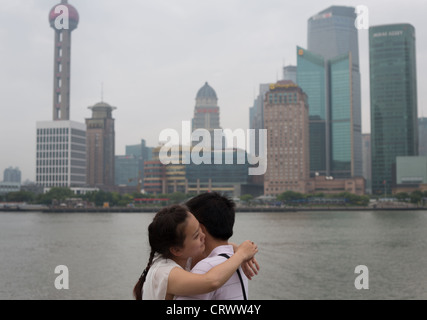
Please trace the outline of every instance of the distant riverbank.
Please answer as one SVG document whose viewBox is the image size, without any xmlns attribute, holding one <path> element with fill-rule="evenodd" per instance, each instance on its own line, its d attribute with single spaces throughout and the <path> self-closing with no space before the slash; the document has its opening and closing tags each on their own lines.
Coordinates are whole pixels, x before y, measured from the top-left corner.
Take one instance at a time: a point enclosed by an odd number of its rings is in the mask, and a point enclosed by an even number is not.
<svg viewBox="0 0 427 320">
<path fill-rule="evenodd" d="M 427 207 L 383 206 L 385 207 L 352 207 L 338 206 L 306 207 L 270 207 L 253 206 L 249 207 L 237 207 L 235 212 L 283 212 L 316 211 L 404 211 L 427 210 Z M 34 206 L 18 206 L 14 207 L 10 207 L 0 208 L 0 212 L 11 212 L 18 211 L 23 212 L 27 211 L 32 212 L 37 211 L 47 213 L 130 213 L 147 212 L 147 213 L 159 211 L 162 207 L 113 207 L 107 208 L 101 207 L 79 208 L 61 208 L 57 207 L 53 208 Z"/>
<path fill-rule="evenodd" d="M 386 207 L 382 208 L 362 207 L 297 207 L 293 208 L 289 207 L 284 208 L 282 207 L 238 207 L 235 212 L 287 212 L 310 211 L 379 211 L 386 211 L 423 210 L 427 210 L 427 208 L 405 207 Z M 162 207 L 121 208 L 83 208 L 73 209 L 75 208 L 65 209 L 59 208 L 57 209 L 53 208 L 51 209 L 43 210 L 43 212 L 56 212 L 60 213 L 62 212 L 66 213 L 77 212 L 86 212 L 88 213 L 93 212 L 97 213 L 102 212 L 129 212 L 158 212 Z"/>
</svg>

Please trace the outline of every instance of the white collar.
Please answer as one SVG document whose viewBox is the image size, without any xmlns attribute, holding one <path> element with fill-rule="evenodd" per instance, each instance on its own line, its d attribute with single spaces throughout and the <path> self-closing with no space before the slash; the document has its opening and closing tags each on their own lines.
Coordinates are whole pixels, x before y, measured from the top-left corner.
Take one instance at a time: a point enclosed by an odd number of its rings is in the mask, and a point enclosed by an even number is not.
<svg viewBox="0 0 427 320">
<path fill-rule="evenodd" d="M 222 245 L 213 249 L 211 253 L 210 253 L 208 257 L 212 257 L 217 256 L 220 254 L 224 253 L 230 255 L 230 256 L 234 254 L 233 246 L 231 245 Z"/>
</svg>

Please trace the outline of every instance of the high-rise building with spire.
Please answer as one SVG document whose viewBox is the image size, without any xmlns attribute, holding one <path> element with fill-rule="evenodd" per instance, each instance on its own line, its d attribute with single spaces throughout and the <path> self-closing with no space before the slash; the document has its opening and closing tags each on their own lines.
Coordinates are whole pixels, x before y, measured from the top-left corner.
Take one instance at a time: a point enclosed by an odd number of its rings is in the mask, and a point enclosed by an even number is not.
<svg viewBox="0 0 427 320">
<path fill-rule="evenodd" d="M 214 129 L 220 129 L 220 110 L 218 106 L 218 100 L 217 95 L 214 89 L 206 82 L 204 86 L 201 88 L 199 90 L 196 97 L 196 103 L 194 113 L 194 117 L 192 121 L 192 133 L 198 129 L 205 129 L 209 131 L 211 138 L 211 147 L 214 147 Z M 197 145 L 197 142 L 193 143 Z"/>
<path fill-rule="evenodd" d="M 63 0 L 50 10 L 48 18 L 50 25 L 54 30 L 54 61 L 53 116 L 52 121 L 37 121 L 36 178 L 37 184 L 47 188 L 54 187 L 80 187 L 86 185 L 86 128 L 84 124 L 70 120 L 70 76 L 71 54 L 71 32 L 76 29 L 79 21 L 79 15 L 76 9 L 69 4 L 67 0 Z"/>
<path fill-rule="evenodd" d="M 77 11 L 72 5 L 68 4 L 68 0 L 62 0 L 60 4 L 52 8 L 49 14 L 49 18 L 50 26 L 55 30 L 54 53 L 54 75 L 53 79 L 54 84 L 53 97 L 53 120 L 70 120 L 70 77 L 71 55 L 71 32 L 76 29 L 79 21 L 79 15 Z"/>
</svg>

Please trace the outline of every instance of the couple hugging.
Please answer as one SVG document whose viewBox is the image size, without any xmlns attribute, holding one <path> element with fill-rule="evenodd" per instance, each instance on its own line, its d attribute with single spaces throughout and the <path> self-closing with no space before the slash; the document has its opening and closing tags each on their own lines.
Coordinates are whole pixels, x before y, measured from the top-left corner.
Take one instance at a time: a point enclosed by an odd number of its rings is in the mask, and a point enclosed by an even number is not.
<svg viewBox="0 0 427 320">
<path fill-rule="evenodd" d="M 245 241 L 240 246 L 227 242 L 232 235 L 235 218 L 235 205 L 233 201 L 217 193 L 203 193 L 189 200 L 185 205 L 174 205 L 160 210 L 155 216 L 148 228 L 149 240 L 151 251 L 148 263 L 133 291 L 136 300 L 240 300 L 247 299 L 248 280 L 258 272 L 259 266 L 254 256 L 258 251 L 257 247 L 252 241 Z"/>
</svg>

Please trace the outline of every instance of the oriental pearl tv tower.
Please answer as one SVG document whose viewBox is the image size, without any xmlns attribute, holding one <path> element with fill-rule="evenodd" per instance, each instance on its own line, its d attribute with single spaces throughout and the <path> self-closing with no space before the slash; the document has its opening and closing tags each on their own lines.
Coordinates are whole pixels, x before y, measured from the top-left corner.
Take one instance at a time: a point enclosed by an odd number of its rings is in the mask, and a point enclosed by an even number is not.
<svg viewBox="0 0 427 320">
<path fill-rule="evenodd" d="M 69 4 L 67 0 L 62 0 L 60 4 L 54 6 L 49 13 L 49 21 L 51 26 L 55 32 L 54 55 L 54 81 L 53 104 L 53 120 L 70 120 L 70 73 L 71 51 L 71 32 L 76 29 L 79 21 L 79 15 L 76 9 Z"/>
</svg>

